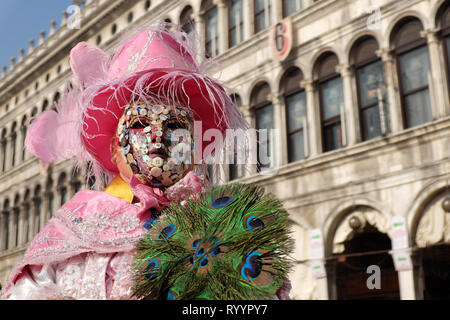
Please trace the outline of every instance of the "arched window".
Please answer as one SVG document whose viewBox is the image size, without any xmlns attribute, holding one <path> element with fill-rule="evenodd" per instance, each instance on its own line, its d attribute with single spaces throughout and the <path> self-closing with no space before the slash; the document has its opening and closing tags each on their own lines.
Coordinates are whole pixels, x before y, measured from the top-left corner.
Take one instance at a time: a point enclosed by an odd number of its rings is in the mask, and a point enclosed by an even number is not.
<svg viewBox="0 0 450 320">
<path fill-rule="evenodd" d="M 26 150 L 25 143 L 27 131 L 27 118 L 28 117 L 24 116 L 21 123 L 21 139 L 22 137 L 21 145 L 21 161 L 25 161 L 26 155 Z"/>
<path fill-rule="evenodd" d="M 271 167 L 271 139 L 270 132 L 274 127 L 274 113 L 272 101 L 269 101 L 269 95 L 271 91 L 269 85 L 266 83 L 261 83 L 254 88 L 251 95 L 251 104 L 255 119 L 255 127 L 258 131 L 258 154 L 257 156 L 258 162 L 257 166 L 258 170 L 263 170 Z"/>
<path fill-rule="evenodd" d="M 344 102 L 342 80 L 339 73 L 337 73 L 336 68 L 338 64 L 338 57 L 333 53 L 329 52 L 322 55 L 318 61 L 315 70 L 315 75 L 317 82 L 320 101 L 322 140 L 322 146 L 323 152 L 326 152 L 340 148 L 342 145 L 341 120 L 341 110 L 343 110 Z"/>
<path fill-rule="evenodd" d="M 229 166 L 229 181 L 233 181 L 242 177 L 245 175 L 245 164 L 241 163 L 244 162 L 242 158 L 245 154 L 241 154 L 245 152 L 245 145 L 238 145 L 238 143 L 241 143 L 238 138 L 239 137 L 234 136 L 232 149 L 233 153 L 232 162 Z M 236 94 L 231 94 L 231 98 L 235 104 L 239 107 L 241 106 L 241 100 L 240 96 Z"/>
<path fill-rule="evenodd" d="M 195 29 L 194 15 L 193 10 L 191 6 L 186 6 L 183 10 L 180 16 L 180 25 L 183 31 L 189 34 Z"/>
<path fill-rule="evenodd" d="M 17 193 L 14 201 L 14 205 L 12 209 L 12 217 L 13 221 L 12 222 L 13 229 L 12 231 L 14 236 L 13 237 L 13 242 L 11 243 L 11 247 L 17 247 L 19 243 L 19 219 L 20 207 L 19 209 L 20 203 L 20 197 Z"/>
<path fill-rule="evenodd" d="M 219 51 L 218 13 L 217 6 L 213 2 L 213 0 L 207 0 L 203 2 L 202 8 L 203 16 L 205 23 L 205 47 L 207 56 L 212 57 L 218 55 Z"/>
<path fill-rule="evenodd" d="M 11 165 L 13 168 L 16 164 L 16 157 L 17 139 L 17 131 L 16 133 L 17 124 L 15 121 L 12 126 L 11 133 L 11 150 L 12 154 L 11 161 Z"/>
<path fill-rule="evenodd" d="M 429 84 L 430 71 L 427 41 L 425 38 L 421 37 L 420 33 L 423 29 L 421 22 L 414 18 L 409 18 L 399 23 L 394 30 L 391 38 L 397 60 L 398 76 L 400 83 L 400 89 L 404 127 L 409 128 L 428 122 L 432 120 L 432 114 L 430 101 Z"/>
<path fill-rule="evenodd" d="M 2 172 L 4 172 L 6 171 L 6 167 L 7 149 L 7 136 L 6 129 L 4 129 L 2 130 L 1 143 L 1 166 Z"/>
<path fill-rule="evenodd" d="M 441 32 L 446 63 L 447 68 L 447 84 L 450 91 L 450 3 L 447 3 L 447 7 L 441 10 L 442 14 L 440 18 L 440 22 Z"/>
<path fill-rule="evenodd" d="M 257 33 L 267 28 L 272 24 L 271 9 L 271 1 L 269 0 L 254 0 L 254 32 Z"/>
<path fill-rule="evenodd" d="M 302 72 L 297 68 L 292 68 L 286 72 L 282 79 L 282 86 L 281 86 L 286 108 L 286 126 L 287 136 L 288 158 L 288 162 L 294 162 L 305 158 L 305 137 L 306 120 L 307 112 L 306 95 L 305 90 L 301 88 L 300 83 L 303 78 Z"/>
<path fill-rule="evenodd" d="M 115 24 L 113 24 L 111 28 L 111 35 L 115 35 L 117 31 L 117 25 Z"/>
<path fill-rule="evenodd" d="M 40 230 L 40 224 L 42 213 L 42 207 L 41 188 L 39 184 L 35 189 L 34 193 L 33 202 L 34 211 L 33 224 L 34 228 L 33 230 L 33 234 L 37 234 Z"/>
<path fill-rule="evenodd" d="M 128 15 L 127 19 L 128 23 L 131 23 L 133 21 L 134 17 L 133 12 L 130 12 Z"/>
<path fill-rule="evenodd" d="M 45 99 L 42 106 L 42 112 L 46 110 L 48 106 L 48 101 L 49 100 Z"/>
<path fill-rule="evenodd" d="M 30 222 L 32 218 L 31 213 L 30 199 L 30 192 L 28 188 L 25 193 L 23 206 L 24 208 L 25 214 L 25 218 L 23 226 L 24 237 L 23 238 L 24 243 L 26 243 L 30 240 L 31 240 L 29 236 L 30 230 Z"/>
<path fill-rule="evenodd" d="M 63 171 L 63 173 L 61 173 L 58 179 L 58 183 L 59 199 L 59 205 L 62 206 L 67 200 L 67 192 L 66 179 L 66 175 Z"/>
<path fill-rule="evenodd" d="M 96 39 L 96 44 L 97 46 L 101 44 L 102 40 L 102 39 L 101 35 L 98 35 Z"/>
<path fill-rule="evenodd" d="M 283 17 L 287 17 L 303 9 L 303 0 L 283 0 Z"/>
<path fill-rule="evenodd" d="M 9 232 L 10 216 L 9 199 L 6 199 L 3 205 L 3 210 L 2 215 L 3 215 L 2 219 L 3 223 L 0 230 L 2 231 L 1 234 L 2 238 L 0 239 L 3 244 L 2 250 L 6 250 L 9 249 L 10 245 L 9 240 L 10 230 Z"/>
<path fill-rule="evenodd" d="M 151 1 L 149 0 L 147 0 L 145 3 L 144 7 L 145 11 L 149 10 L 149 9 L 151 5 Z"/>
<path fill-rule="evenodd" d="M 363 141 L 378 137 L 387 133 L 388 129 L 388 113 L 385 95 L 385 84 L 383 66 L 381 59 L 375 54 L 378 49 L 378 42 L 372 37 L 365 37 L 357 42 L 354 46 L 351 53 L 351 59 L 352 65 L 355 71 L 357 86 L 359 113 L 361 132 Z"/>
<path fill-rule="evenodd" d="M 243 13 L 243 0 L 230 0 L 229 5 L 229 46 L 230 48 L 238 44 L 244 40 L 244 36 Z"/>
<path fill-rule="evenodd" d="M 58 92 L 57 91 L 54 95 L 53 99 L 52 110 L 56 110 L 56 106 L 59 102 L 60 98 L 60 93 Z"/>
<path fill-rule="evenodd" d="M 50 176 L 48 179 L 46 183 L 46 187 L 45 194 L 47 202 L 47 208 L 45 208 L 47 212 L 47 217 L 52 217 L 54 213 L 54 202 L 53 185 L 53 181 Z"/>
</svg>

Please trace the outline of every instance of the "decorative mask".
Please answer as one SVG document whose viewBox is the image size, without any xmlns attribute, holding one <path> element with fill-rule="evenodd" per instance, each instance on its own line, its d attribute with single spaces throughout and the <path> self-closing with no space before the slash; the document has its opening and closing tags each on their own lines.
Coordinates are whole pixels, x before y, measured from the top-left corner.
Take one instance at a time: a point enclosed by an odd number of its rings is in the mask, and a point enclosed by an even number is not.
<svg viewBox="0 0 450 320">
<path fill-rule="evenodd" d="M 120 147 L 128 165 L 136 178 L 148 185 L 155 187 L 169 187 L 181 179 L 192 167 L 192 155 L 193 117 L 189 111 L 178 108 L 161 105 L 147 105 L 141 101 L 127 106 L 119 122 L 116 133 Z"/>
</svg>

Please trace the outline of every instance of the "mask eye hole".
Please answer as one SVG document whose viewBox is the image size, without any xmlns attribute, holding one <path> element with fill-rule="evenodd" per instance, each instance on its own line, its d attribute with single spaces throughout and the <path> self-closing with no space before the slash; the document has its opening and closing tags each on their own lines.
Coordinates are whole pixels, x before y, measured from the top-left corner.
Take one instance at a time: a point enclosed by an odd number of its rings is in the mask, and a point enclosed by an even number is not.
<svg viewBox="0 0 450 320">
<path fill-rule="evenodd" d="M 173 130 L 180 129 L 184 129 L 184 126 L 180 123 L 176 121 L 172 121 L 174 122 L 169 122 L 167 125 L 167 129 Z"/>
<path fill-rule="evenodd" d="M 143 129 L 148 126 L 148 124 L 146 120 L 141 118 L 138 118 L 131 126 L 132 129 Z"/>
</svg>

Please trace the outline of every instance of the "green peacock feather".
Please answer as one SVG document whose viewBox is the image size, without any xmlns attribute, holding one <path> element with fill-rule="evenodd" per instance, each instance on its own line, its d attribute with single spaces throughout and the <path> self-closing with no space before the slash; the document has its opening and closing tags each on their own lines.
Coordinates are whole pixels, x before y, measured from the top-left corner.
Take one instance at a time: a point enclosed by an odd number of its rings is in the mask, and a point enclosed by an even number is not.
<svg viewBox="0 0 450 320">
<path fill-rule="evenodd" d="M 188 200 L 184 206 L 178 203 L 173 203 L 163 211 L 162 218 L 153 223 L 151 228 L 137 244 L 134 264 L 135 278 L 134 295 L 139 298 L 154 299 L 179 299 L 183 300 L 202 299 L 224 300 L 257 299 L 271 299 L 287 278 L 287 274 L 291 266 L 291 261 L 288 256 L 293 246 L 288 225 L 288 214 L 277 199 L 271 194 L 264 194 L 262 187 L 233 184 L 213 188 L 199 196 L 198 200 Z"/>
</svg>

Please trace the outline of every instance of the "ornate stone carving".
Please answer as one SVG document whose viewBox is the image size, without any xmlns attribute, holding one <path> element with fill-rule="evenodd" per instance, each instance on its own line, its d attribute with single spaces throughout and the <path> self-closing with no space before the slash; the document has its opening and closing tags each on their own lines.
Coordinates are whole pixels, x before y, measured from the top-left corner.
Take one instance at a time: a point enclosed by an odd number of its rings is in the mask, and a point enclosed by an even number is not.
<svg viewBox="0 0 450 320">
<path fill-rule="evenodd" d="M 335 234 L 333 241 L 333 254 L 338 254 L 343 253 L 345 249 L 344 242 L 351 240 L 358 231 L 359 230 L 363 230 L 368 224 L 376 228 L 382 233 L 388 233 L 390 228 L 390 221 L 384 215 L 372 208 L 368 207 L 357 207 L 355 210 L 350 212 L 341 222 L 337 228 Z M 359 220 L 360 224 L 359 228 L 355 230 L 351 227 L 350 220 L 356 218 Z"/>
<path fill-rule="evenodd" d="M 427 247 L 442 241 L 450 244 L 450 213 L 446 213 L 443 209 L 441 204 L 445 197 L 445 193 L 436 197 L 425 207 L 417 229 L 415 241 L 418 247 Z"/>
</svg>

